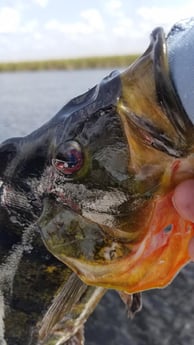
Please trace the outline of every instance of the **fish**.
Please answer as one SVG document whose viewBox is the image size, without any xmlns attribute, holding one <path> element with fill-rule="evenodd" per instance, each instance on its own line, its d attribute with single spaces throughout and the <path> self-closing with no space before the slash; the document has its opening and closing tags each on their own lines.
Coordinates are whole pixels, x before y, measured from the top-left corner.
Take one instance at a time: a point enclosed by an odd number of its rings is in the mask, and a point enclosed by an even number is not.
<svg viewBox="0 0 194 345">
<path fill-rule="evenodd" d="M 192 223 L 180 217 L 172 204 L 172 194 L 175 187 L 182 181 L 194 176 L 193 135 L 193 123 L 182 104 L 171 77 L 167 53 L 167 40 L 163 28 L 157 28 L 152 32 L 150 46 L 135 62 L 122 72 L 114 71 L 99 83 L 85 93 L 71 100 L 49 121 L 41 127 L 25 137 L 10 138 L 0 145 L 0 303 L 1 307 L 0 322 L 0 341 L 2 345 L 57 345 L 84 344 L 84 324 L 108 289 L 113 289 L 117 291 L 127 308 L 128 315 L 132 316 L 141 309 L 141 293 L 146 290 L 165 287 L 171 282 L 183 266 L 189 262 L 188 243 L 194 235 L 194 227 Z"/>
</svg>

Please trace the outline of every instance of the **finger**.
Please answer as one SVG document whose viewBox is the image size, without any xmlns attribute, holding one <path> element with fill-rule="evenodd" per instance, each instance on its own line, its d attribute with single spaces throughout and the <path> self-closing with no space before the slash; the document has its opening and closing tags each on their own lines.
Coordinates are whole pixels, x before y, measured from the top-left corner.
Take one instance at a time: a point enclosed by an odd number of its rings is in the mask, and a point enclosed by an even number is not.
<svg viewBox="0 0 194 345">
<path fill-rule="evenodd" d="M 173 204 L 178 213 L 185 219 L 189 220 L 193 222 L 194 222 L 194 179 L 190 179 L 183 182 L 178 185 L 175 189 L 172 199 Z"/>
</svg>

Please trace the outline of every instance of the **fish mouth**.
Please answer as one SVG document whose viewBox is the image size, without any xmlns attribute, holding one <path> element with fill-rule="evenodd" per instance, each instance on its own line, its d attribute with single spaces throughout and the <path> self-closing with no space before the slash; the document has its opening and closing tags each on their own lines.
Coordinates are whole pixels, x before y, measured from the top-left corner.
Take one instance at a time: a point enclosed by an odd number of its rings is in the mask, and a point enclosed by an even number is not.
<svg viewBox="0 0 194 345">
<path fill-rule="evenodd" d="M 153 162 L 154 156 L 149 154 L 150 148 L 151 147 L 158 151 L 154 158 L 158 159 L 157 154 L 161 156 L 165 157 L 164 153 L 172 157 L 180 158 L 187 155 L 193 141 L 193 125 L 180 100 L 171 78 L 168 61 L 166 37 L 162 28 L 157 28 L 152 32 L 150 45 L 143 55 L 131 66 L 121 74 L 122 94 L 118 106 L 118 112 L 121 118 L 131 150 L 131 157 L 132 163 L 135 167 L 142 163 L 144 155 L 144 163 L 149 164 L 149 158 Z M 131 88 L 132 92 L 128 92 Z"/>
<path fill-rule="evenodd" d="M 117 232 L 108 227 L 90 220 L 84 216 L 74 208 L 74 209 L 68 204 L 62 204 L 52 197 L 48 196 L 44 198 L 42 214 L 38 221 L 38 222 L 43 240 L 47 247 L 53 254 L 59 258 L 62 253 L 68 262 L 68 257 L 73 260 L 79 260 L 79 261 L 103 264 L 108 258 L 105 253 L 108 249 L 108 245 L 113 246 L 116 239 L 121 242 L 130 243 L 129 235 L 126 232 L 117 230 Z M 118 253 L 117 257 L 124 255 L 124 249 Z M 125 251 L 129 251 L 126 247 Z"/>
</svg>

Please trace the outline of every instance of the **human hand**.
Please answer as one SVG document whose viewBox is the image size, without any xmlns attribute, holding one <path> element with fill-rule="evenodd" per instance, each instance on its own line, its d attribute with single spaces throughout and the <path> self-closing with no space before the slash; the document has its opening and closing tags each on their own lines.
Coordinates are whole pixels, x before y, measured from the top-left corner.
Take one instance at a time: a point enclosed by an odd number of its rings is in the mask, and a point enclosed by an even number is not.
<svg viewBox="0 0 194 345">
<path fill-rule="evenodd" d="M 183 182 L 178 185 L 175 189 L 172 199 L 173 204 L 178 213 L 185 219 L 189 220 L 194 223 L 194 179 L 190 179 Z M 194 262 L 194 236 L 189 243 L 189 249 L 188 247 L 190 257 Z"/>
</svg>

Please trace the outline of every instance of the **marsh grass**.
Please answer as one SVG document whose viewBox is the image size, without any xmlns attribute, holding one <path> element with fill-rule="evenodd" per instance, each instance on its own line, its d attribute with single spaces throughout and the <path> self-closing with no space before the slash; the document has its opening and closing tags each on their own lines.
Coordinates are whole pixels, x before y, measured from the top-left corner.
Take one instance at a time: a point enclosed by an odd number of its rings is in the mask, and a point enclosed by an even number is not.
<svg viewBox="0 0 194 345">
<path fill-rule="evenodd" d="M 53 70 L 67 70 L 86 69 L 103 68 L 107 68 L 122 67 L 130 65 L 139 55 L 124 55 L 122 56 L 109 56 L 81 58 L 71 59 L 46 60 L 34 61 L 9 62 L 0 62 L 0 72 L 15 71 L 30 71 Z"/>
</svg>

